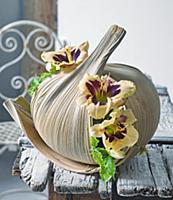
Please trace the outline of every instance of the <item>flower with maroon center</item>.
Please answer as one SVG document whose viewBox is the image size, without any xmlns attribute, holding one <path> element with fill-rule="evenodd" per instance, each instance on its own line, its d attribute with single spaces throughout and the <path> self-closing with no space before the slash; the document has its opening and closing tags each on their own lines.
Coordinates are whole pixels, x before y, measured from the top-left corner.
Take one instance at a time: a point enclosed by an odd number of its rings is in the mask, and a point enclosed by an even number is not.
<svg viewBox="0 0 173 200">
<path fill-rule="evenodd" d="M 79 103 L 87 106 L 87 108 L 89 115 L 95 119 L 101 119 L 105 117 L 112 108 L 116 108 L 124 104 L 126 99 L 134 93 L 136 88 L 133 82 L 124 80 L 122 81 L 117 82 L 108 76 L 107 75 L 100 77 L 97 75 L 92 75 L 86 74 L 79 84 L 79 88 L 81 92 L 81 94 L 79 98 Z"/>
<path fill-rule="evenodd" d="M 43 60 L 43 61 L 47 63 L 46 66 L 47 71 L 51 71 L 52 67 L 55 67 L 57 71 L 60 70 L 61 70 L 66 73 L 69 72 L 70 72 L 74 69 L 80 64 L 88 57 L 88 42 L 85 42 L 78 46 L 79 47 L 75 46 L 73 47 L 67 46 L 57 51 L 46 52 L 42 53 L 41 57 Z"/>
<path fill-rule="evenodd" d="M 134 127 L 133 125 L 136 120 L 135 116 L 134 115 L 130 109 L 125 110 L 124 107 L 120 107 L 120 108 L 113 110 L 110 114 L 111 119 L 107 120 L 104 120 L 103 122 L 99 124 L 95 124 L 94 126 L 90 127 L 90 135 L 96 137 L 102 137 L 103 144 L 106 149 L 110 154 L 113 157 L 117 159 L 121 159 L 125 156 L 128 149 L 136 144 L 137 141 L 139 136 L 138 132 Z"/>
</svg>

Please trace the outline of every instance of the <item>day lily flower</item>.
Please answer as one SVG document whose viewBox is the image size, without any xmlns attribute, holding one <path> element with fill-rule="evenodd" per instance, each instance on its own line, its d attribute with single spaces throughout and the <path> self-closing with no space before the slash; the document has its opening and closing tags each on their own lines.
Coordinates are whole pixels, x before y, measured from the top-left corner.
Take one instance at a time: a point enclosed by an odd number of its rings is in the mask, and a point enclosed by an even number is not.
<svg viewBox="0 0 173 200">
<path fill-rule="evenodd" d="M 130 109 L 125 110 L 123 109 L 125 108 L 121 107 L 118 109 L 113 110 L 110 114 L 111 119 L 107 120 L 104 120 L 102 123 L 98 124 L 93 125 L 95 126 L 90 127 L 90 132 L 91 136 L 100 137 L 102 137 L 103 144 L 106 149 L 110 154 L 113 158 L 120 159 L 124 158 L 126 153 L 130 147 L 134 146 L 135 145 L 137 141 L 139 136 L 138 132 L 134 127 L 133 125 L 136 120 L 135 116 L 134 115 Z"/>
<path fill-rule="evenodd" d="M 83 105 L 86 105 L 89 115 L 95 119 L 100 119 L 105 117 L 112 108 L 116 108 L 124 104 L 126 100 L 129 96 L 133 95 L 136 89 L 136 88 L 133 82 L 125 80 L 120 80 L 122 81 L 117 82 L 108 76 L 107 75 L 100 77 L 97 75 L 92 75 L 86 74 L 79 84 L 79 88 L 81 92 L 81 96 L 79 97 L 78 102 Z"/>
<path fill-rule="evenodd" d="M 43 61 L 47 63 L 46 68 L 47 71 L 50 71 L 52 66 L 52 65 L 56 67 L 57 71 L 60 70 L 64 71 L 66 73 L 71 71 L 84 61 L 84 59 L 88 57 L 88 46 L 89 46 L 88 42 L 85 42 L 80 45 L 81 46 L 76 46 L 70 47 L 72 46 L 67 46 L 57 51 L 45 52 L 42 53 L 41 57 Z"/>
</svg>

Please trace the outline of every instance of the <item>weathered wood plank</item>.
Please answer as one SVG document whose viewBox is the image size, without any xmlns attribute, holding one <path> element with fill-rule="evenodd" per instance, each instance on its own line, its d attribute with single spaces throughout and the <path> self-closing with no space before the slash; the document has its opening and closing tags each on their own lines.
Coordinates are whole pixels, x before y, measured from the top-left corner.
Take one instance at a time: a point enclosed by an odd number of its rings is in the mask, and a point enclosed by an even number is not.
<svg viewBox="0 0 173 200">
<path fill-rule="evenodd" d="M 33 0 L 27 1 L 29 0 L 23 0 L 23 17 L 24 19 L 28 19 L 41 22 L 45 24 L 50 27 L 51 27 L 52 30 L 57 31 L 57 17 L 58 17 L 57 13 L 58 9 L 57 10 L 58 2 L 57 0 L 48 0 L 50 1 L 44 0 Z"/>
<path fill-rule="evenodd" d="M 173 145 L 162 145 L 163 151 L 163 158 L 165 162 L 168 175 L 170 182 L 171 180 L 172 186 L 173 184 Z"/>
<path fill-rule="evenodd" d="M 24 150 L 26 150 L 26 148 L 33 148 L 32 144 L 30 143 L 28 138 L 27 137 L 23 135 L 24 136 L 19 137 L 18 142 L 18 146 L 19 144 L 20 149 L 19 153 L 17 155 L 12 167 L 12 175 L 15 176 L 20 176 L 21 174 L 20 166 L 19 168 L 22 152 Z"/>
<path fill-rule="evenodd" d="M 57 193 L 55 190 L 54 192 L 55 187 L 54 189 L 53 177 L 51 176 L 49 177 L 48 188 L 49 200 L 101 200 L 98 192 L 96 192 L 88 194 L 69 194 Z"/>
<path fill-rule="evenodd" d="M 53 180 L 54 187 L 54 191 L 58 192 L 56 193 L 71 194 L 83 194 L 94 193 L 96 190 L 97 192 L 98 184 L 98 177 L 95 173 L 95 175 L 90 175 L 80 174 L 74 173 L 58 167 L 56 166 L 54 166 L 55 171 L 54 174 L 54 182 Z"/>
<path fill-rule="evenodd" d="M 111 181 L 106 185 L 99 179 L 99 187 L 97 192 L 98 180 L 98 176 L 83 175 L 70 172 L 54 166 L 55 173 L 52 185 L 53 189 L 52 193 L 50 193 L 50 200 L 54 200 L 61 199 L 63 200 L 71 198 L 84 199 L 92 199 L 93 197 L 96 199 L 106 199 L 110 198 L 115 199 L 128 199 L 133 196 L 134 199 L 143 199 L 136 195 L 149 196 L 151 200 L 153 196 L 159 196 L 160 199 L 165 198 L 172 198 L 173 190 L 172 192 L 173 172 L 173 161 L 172 159 L 173 145 L 164 145 L 160 146 L 156 145 L 147 145 L 147 152 L 142 155 L 138 155 L 133 159 L 127 162 L 119 167 L 119 177 L 117 182 L 117 186 L 118 194 L 123 197 L 117 197 L 117 195 L 113 194 L 111 188 Z M 40 154 L 37 150 L 32 147 L 27 138 L 23 137 L 19 141 L 21 149 L 22 149 L 21 158 L 18 156 L 16 162 L 16 170 L 17 168 L 17 164 L 20 159 L 20 167 L 17 169 L 22 171 L 21 176 L 24 181 L 35 191 L 42 191 L 46 186 L 48 174 L 48 170 L 45 170 L 46 163 L 48 162 L 46 158 Z M 41 157 L 42 162 L 41 163 L 39 157 Z"/>
<path fill-rule="evenodd" d="M 47 158 L 37 151 L 37 150 L 33 148 L 29 148 L 23 151 L 22 152 L 19 167 L 21 171 L 21 177 L 24 182 L 34 191 L 43 191 L 46 187 L 48 178 L 50 163 Z"/>
<path fill-rule="evenodd" d="M 159 197 L 172 197 L 173 191 L 172 185 L 169 179 L 166 166 L 165 165 L 164 158 L 163 160 L 162 150 L 161 146 L 155 145 L 148 145 L 147 148 L 147 152 L 149 160 L 150 167 L 154 181 L 156 185 L 157 191 Z"/>
<path fill-rule="evenodd" d="M 48 199 L 51 200 L 101 200 L 99 195 L 98 193 L 86 194 L 61 194 L 54 192 L 51 194 L 51 198 Z"/>
<path fill-rule="evenodd" d="M 21 150 L 21 151 L 28 148 L 33 148 L 33 146 L 29 140 L 26 136 L 23 136 L 18 139 L 18 144 Z"/>
<path fill-rule="evenodd" d="M 22 0 L 23 12 L 23 19 L 40 22 L 46 25 L 50 28 L 56 33 L 57 33 L 57 25 L 58 11 L 57 6 L 58 8 L 58 0 L 28 0 Z M 45 70 L 43 66 L 38 63 L 33 61 L 29 56 L 25 56 L 22 60 L 21 69 L 21 74 L 28 79 L 28 78 Z M 41 52 L 36 47 L 34 43 L 36 41 L 35 39 L 27 45 L 29 49 L 32 50 L 32 54 L 40 60 L 40 56 Z M 41 36 L 46 38 L 44 39 L 47 39 L 48 43 L 50 42 L 50 38 L 43 33 L 38 32 L 40 33 L 36 33 L 31 37 L 34 38 Z M 25 27 L 25 31 L 26 33 L 31 31 L 31 27 Z M 55 48 L 54 46 L 52 50 Z M 38 43 L 37 44 L 39 47 Z"/>
<path fill-rule="evenodd" d="M 12 167 L 12 176 L 20 176 L 21 172 L 19 168 L 19 164 L 21 155 L 21 153 L 20 151 L 17 155 Z"/>
<path fill-rule="evenodd" d="M 111 194 L 112 186 L 112 181 L 107 182 L 109 183 L 104 183 L 100 178 L 99 180 L 99 184 L 98 191 L 100 195 L 101 200 L 102 199 L 106 199 L 110 198 Z"/>
<path fill-rule="evenodd" d="M 117 191 L 120 196 L 135 196 L 139 195 L 146 196 L 152 196 L 156 195 L 156 189 L 155 185 L 150 169 L 148 162 L 147 154 L 145 153 L 141 154 L 143 155 L 138 155 L 136 156 L 132 159 L 126 162 L 121 166 L 119 168 L 119 177 L 117 181 Z"/>
<path fill-rule="evenodd" d="M 159 139 L 163 139 L 163 145 L 168 139 L 168 143 L 169 141 L 172 145 L 173 141 L 173 122 L 172 124 L 173 118 L 173 104 L 171 101 L 170 94 L 169 96 L 168 90 L 166 87 L 160 86 L 156 86 L 157 91 L 159 95 L 161 108 L 160 119 L 160 123 L 159 121 L 158 127 L 153 138 L 151 139 L 156 141 Z M 166 137 L 166 141 L 165 139 Z"/>
</svg>

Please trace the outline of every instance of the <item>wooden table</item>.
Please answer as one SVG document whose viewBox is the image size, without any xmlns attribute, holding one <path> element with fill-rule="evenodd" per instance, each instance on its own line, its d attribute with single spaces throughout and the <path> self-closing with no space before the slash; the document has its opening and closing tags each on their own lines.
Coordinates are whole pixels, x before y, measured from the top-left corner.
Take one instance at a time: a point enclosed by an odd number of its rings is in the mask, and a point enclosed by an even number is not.
<svg viewBox="0 0 173 200">
<path fill-rule="evenodd" d="M 153 199 L 173 199 L 173 145 L 165 145 L 151 144 L 147 145 L 147 151 L 140 155 L 135 156 L 132 160 L 128 161 L 118 168 L 118 176 L 116 181 L 110 181 L 106 185 L 99 179 L 98 174 L 90 175 L 77 174 L 63 169 L 56 166 L 34 148 L 32 146 L 28 141 L 26 137 L 22 137 L 19 141 L 20 147 L 20 151 L 15 161 L 12 171 L 13 175 L 19 175 L 26 184 L 34 191 L 43 191 L 48 184 L 48 192 L 49 200 L 88 200 L 93 199 L 97 200 L 102 199 Z"/>
<path fill-rule="evenodd" d="M 173 141 L 173 130 L 173 105 L 171 101 L 166 87 L 156 86 L 160 98 L 161 106 L 161 111 L 160 122 L 154 138 L 156 144 L 151 144 L 147 145 L 147 151 L 141 155 L 138 155 L 118 168 L 117 179 L 116 181 L 111 181 L 106 185 L 99 179 L 98 174 L 90 175 L 82 175 L 67 171 L 56 166 L 49 161 L 34 148 L 32 146 L 28 141 L 26 137 L 21 137 L 19 140 L 20 152 L 14 164 L 13 171 L 13 175 L 20 175 L 23 181 L 34 191 L 43 191 L 46 187 L 48 185 L 49 200 L 88 200 L 92 199 L 96 200 L 103 199 L 133 199 L 135 200 L 146 199 L 150 200 L 173 199 L 173 144 L 171 145 Z M 157 144 L 162 140 L 163 144 Z"/>
</svg>

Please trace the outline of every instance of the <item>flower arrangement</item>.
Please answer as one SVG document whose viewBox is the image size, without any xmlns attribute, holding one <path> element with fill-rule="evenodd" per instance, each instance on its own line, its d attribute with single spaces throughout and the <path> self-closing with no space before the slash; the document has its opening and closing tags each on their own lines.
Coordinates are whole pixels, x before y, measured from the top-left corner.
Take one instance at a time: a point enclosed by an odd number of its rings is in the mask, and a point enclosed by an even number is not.
<svg viewBox="0 0 173 200">
<path fill-rule="evenodd" d="M 131 109 L 126 108 L 126 100 L 136 92 L 136 86 L 132 81 L 126 80 L 117 81 L 112 79 L 110 75 L 101 75 L 103 76 L 89 74 L 85 74 L 78 86 L 80 91 L 80 95 L 76 101 L 78 105 L 85 106 L 90 117 L 90 131 L 89 129 L 90 138 L 91 154 L 96 163 L 100 166 L 100 176 L 106 183 L 111 178 L 115 176 L 116 168 L 116 160 L 124 158 L 130 148 L 135 145 L 138 140 L 138 132 L 133 125 L 135 123 L 136 119 Z M 44 72 L 32 80 L 31 84 L 28 89 L 28 92 L 31 97 L 37 91 L 40 84 L 46 79 L 59 74 L 64 74 L 70 73 L 84 61 L 88 56 L 88 42 L 85 42 L 80 45 L 71 47 L 69 46 L 63 48 L 58 51 L 46 52 L 42 53 L 41 57 L 46 64 L 46 72 Z"/>
<path fill-rule="evenodd" d="M 90 137 L 91 153 L 93 157 L 96 162 L 100 167 L 100 175 L 102 179 L 106 182 L 115 175 L 115 165 L 116 159 L 120 159 L 124 158 L 129 148 L 136 144 L 138 137 L 138 131 L 134 128 L 133 124 L 135 123 L 136 119 L 131 109 L 126 109 L 125 103 L 127 100 L 127 98 L 134 94 L 136 88 L 133 82 L 125 80 L 122 80 L 118 82 L 106 75 L 101 77 L 97 75 L 90 75 L 86 74 L 79 84 L 79 88 L 81 92 L 81 96 L 79 98 L 79 102 L 86 107 L 93 123 L 90 127 Z"/>
<path fill-rule="evenodd" d="M 42 60 L 46 63 L 46 72 L 41 73 L 39 76 L 34 78 L 31 83 L 28 89 L 28 93 L 31 97 L 33 94 L 33 93 L 37 91 L 39 85 L 47 78 L 52 76 L 56 74 L 63 73 L 68 73 L 75 69 L 78 65 L 82 63 L 84 59 L 88 57 L 88 42 L 85 42 L 78 46 L 72 46 L 74 47 L 67 46 L 59 50 L 60 51 L 43 52 L 41 56 Z"/>
</svg>

